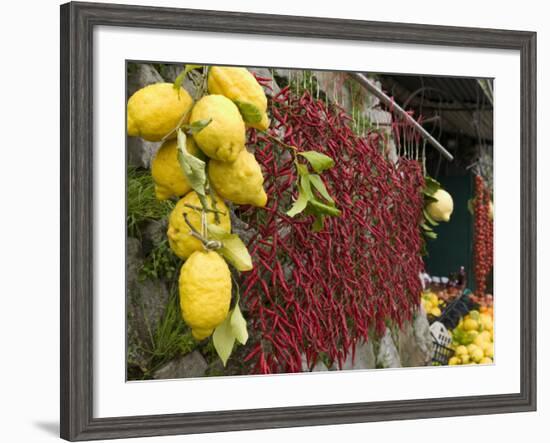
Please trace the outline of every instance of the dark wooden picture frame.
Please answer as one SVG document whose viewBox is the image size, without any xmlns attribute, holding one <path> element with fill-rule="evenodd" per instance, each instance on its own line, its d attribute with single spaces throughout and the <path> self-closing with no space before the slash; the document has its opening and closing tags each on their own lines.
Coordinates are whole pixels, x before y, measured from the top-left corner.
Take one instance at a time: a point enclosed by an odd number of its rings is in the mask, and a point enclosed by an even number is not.
<svg viewBox="0 0 550 443">
<path fill-rule="evenodd" d="M 116 5 L 112 4 L 69 3 L 61 6 L 61 336 L 61 437 L 70 441 L 82 440 L 212 432 L 394 420 L 529 411 L 536 410 L 536 34 L 531 32 L 389 23 L 334 19 Z M 344 404 L 143 416 L 97 418 L 93 417 L 93 216 L 93 90 L 93 28 L 100 25 L 110 26 L 224 32 L 284 36 L 454 46 L 462 47 L 507 49 L 519 51 L 521 59 L 521 290 L 521 392 L 510 394 Z"/>
</svg>

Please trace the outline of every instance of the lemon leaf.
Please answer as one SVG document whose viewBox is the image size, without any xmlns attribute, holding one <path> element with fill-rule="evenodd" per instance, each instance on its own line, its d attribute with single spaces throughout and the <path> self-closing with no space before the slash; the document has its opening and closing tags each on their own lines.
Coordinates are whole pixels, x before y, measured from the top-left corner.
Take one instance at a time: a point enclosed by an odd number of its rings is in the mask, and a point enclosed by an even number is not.
<svg viewBox="0 0 550 443">
<path fill-rule="evenodd" d="M 245 123 L 251 123 L 253 124 L 261 122 L 262 114 L 260 110 L 254 105 L 250 103 L 244 102 L 237 100 L 232 100 L 238 108 Z"/>
<path fill-rule="evenodd" d="M 309 177 L 310 182 L 316 190 L 320 193 L 323 198 L 331 203 L 334 203 L 334 201 L 329 194 L 324 183 L 319 175 L 315 174 L 311 174 Z"/>
<path fill-rule="evenodd" d="M 432 226 L 437 226 L 440 224 L 434 220 L 425 209 L 423 209 L 423 213 L 425 220 L 429 222 Z"/>
<path fill-rule="evenodd" d="M 228 233 L 218 226 L 209 224 L 207 228 L 209 237 L 222 243 L 222 247 L 216 251 L 223 256 L 223 257 L 239 271 L 247 271 L 253 268 L 251 257 L 245 245 L 239 237 L 235 234 Z"/>
<path fill-rule="evenodd" d="M 302 212 L 306 207 L 307 205 L 308 199 L 304 192 L 300 192 L 297 199 L 293 204 L 292 206 L 286 213 L 288 216 L 293 217 L 298 214 Z"/>
<path fill-rule="evenodd" d="M 230 323 L 233 334 L 237 341 L 243 345 L 247 343 L 248 337 L 247 325 L 246 321 L 243 316 L 238 303 L 237 303 L 231 315 Z"/>
<path fill-rule="evenodd" d="M 433 231 L 433 229 L 428 225 L 424 223 L 422 223 L 420 224 L 422 228 L 426 231 Z"/>
<path fill-rule="evenodd" d="M 425 187 L 423 191 L 426 195 L 430 196 L 434 194 L 437 190 L 441 188 L 441 184 L 437 181 L 429 176 L 424 176 L 425 182 Z"/>
<path fill-rule="evenodd" d="M 202 68 L 202 65 L 186 64 L 184 69 L 177 77 L 174 82 L 173 87 L 175 89 L 179 89 L 188 73 L 193 70 L 196 69 Z"/>
<path fill-rule="evenodd" d="M 177 137 L 178 153 L 178 159 L 181 168 L 184 174 L 194 191 L 201 196 L 205 196 L 206 192 L 205 190 L 206 182 L 205 162 L 189 153 L 186 148 L 186 142 L 187 138 L 184 132 L 179 128 Z"/>
<path fill-rule="evenodd" d="M 314 232 L 318 232 L 322 230 L 324 226 L 324 216 L 322 215 L 317 215 L 315 218 L 314 222 L 312 225 L 312 231 Z"/>
<path fill-rule="evenodd" d="M 212 118 L 208 119 L 198 120 L 190 124 L 182 126 L 186 129 L 186 130 L 188 134 L 192 135 L 198 133 L 212 122 Z"/>
<path fill-rule="evenodd" d="M 228 315 L 224 321 L 214 330 L 213 337 L 213 343 L 214 347 L 224 366 L 225 367 L 230 356 L 232 352 L 235 340 L 235 338 L 231 325 L 232 310 Z"/>
<path fill-rule="evenodd" d="M 328 205 L 321 202 L 314 198 L 309 200 L 308 204 L 311 205 L 312 209 L 315 214 L 324 214 L 334 216 L 338 216 L 342 213 L 340 210 L 332 205 Z"/>
<path fill-rule="evenodd" d="M 424 235 L 429 238 L 433 239 L 437 239 L 437 234 L 435 232 L 431 231 L 424 231 Z"/>
<path fill-rule="evenodd" d="M 302 152 L 298 152 L 298 155 L 300 155 L 307 159 L 315 171 L 319 173 L 325 170 L 333 167 L 335 163 L 332 158 L 324 154 L 320 153 L 316 151 L 306 151 Z"/>
</svg>

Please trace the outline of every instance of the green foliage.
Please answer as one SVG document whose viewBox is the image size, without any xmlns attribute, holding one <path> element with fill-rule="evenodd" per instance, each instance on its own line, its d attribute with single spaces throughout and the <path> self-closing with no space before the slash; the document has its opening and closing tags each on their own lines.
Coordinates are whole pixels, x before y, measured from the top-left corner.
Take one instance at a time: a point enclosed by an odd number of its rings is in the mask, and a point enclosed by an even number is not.
<svg viewBox="0 0 550 443">
<path fill-rule="evenodd" d="M 186 325 L 181 317 L 179 302 L 179 298 L 177 294 L 177 285 L 174 285 L 174 289 L 171 293 L 165 312 L 152 338 L 151 359 L 150 370 L 145 373 L 146 377 L 163 365 L 177 356 L 187 354 L 193 351 L 197 346 L 197 342 L 192 336 L 191 331 Z"/>
<path fill-rule="evenodd" d="M 296 165 L 299 177 L 298 182 L 298 197 L 291 208 L 287 212 L 288 216 L 293 217 L 300 213 L 304 212 L 308 215 L 314 215 L 315 219 L 311 229 L 315 232 L 322 230 L 325 216 L 338 216 L 342 213 L 336 206 L 334 201 L 328 192 L 324 183 L 319 175 L 310 173 L 309 169 L 305 164 L 301 164 L 296 161 Z M 314 170 L 320 172 L 333 166 L 334 162 L 331 158 L 322 154 L 311 151 L 302 153 L 298 153 L 306 158 Z"/>
<path fill-rule="evenodd" d="M 190 185 L 197 194 L 204 197 L 206 194 L 206 172 L 205 168 L 206 164 L 203 160 L 199 159 L 188 152 L 186 146 L 186 142 L 187 138 L 185 134 L 182 130 L 178 130 L 177 140 L 178 148 L 178 160 L 182 170 Z"/>
<path fill-rule="evenodd" d="M 246 344 L 248 337 L 247 325 L 239 306 L 239 298 L 237 298 L 235 306 L 228 314 L 224 322 L 215 329 L 213 335 L 213 344 L 216 351 L 224 366 L 225 367 L 234 347 L 236 341 L 241 344 Z"/>
<path fill-rule="evenodd" d="M 254 105 L 250 103 L 244 102 L 237 100 L 232 100 L 238 108 L 241 115 L 245 123 L 251 124 L 260 123 L 262 116 L 261 111 Z"/>
<path fill-rule="evenodd" d="M 207 226 L 209 239 L 220 241 L 223 246 L 216 251 L 221 255 L 232 265 L 239 271 L 247 271 L 253 269 L 252 261 L 247 248 L 237 234 L 228 233 L 218 226 L 212 224 Z"/>
<path fill-rule="evenodd" d="M 167 240 L 164 240 L 158 244 L 156 244 L 149 254 L 145 258 L 142 266 L 139 272 L 139 278 L 141 282 L 147 279 L 162 279 L 171 280 L 177 273 L 179 261 L 175 255 L 171 251 Z"/>
<path fill-rule="evenodd" d="M 140 225 L 144 222 L 152 220 L 161 220 L 168 216 L 174 206 L 173 201 L 160 201 L 155 198 L 154 185 L 149 171 L 139 169 L 130 166 L 127 170 L 127 212 L 126 219 L 128 235 L 133 237 L 140 238 Z"/>
</svg>

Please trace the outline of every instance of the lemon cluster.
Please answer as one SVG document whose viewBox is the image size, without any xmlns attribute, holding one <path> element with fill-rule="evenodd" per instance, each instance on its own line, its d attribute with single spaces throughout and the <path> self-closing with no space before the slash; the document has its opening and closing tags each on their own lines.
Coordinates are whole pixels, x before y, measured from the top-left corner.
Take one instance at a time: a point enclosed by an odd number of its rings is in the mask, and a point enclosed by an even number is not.
<svg viewBox="0 0 550 443">
<path fill-rule="evenodd" d="M 225 261 L 217 252 L 208 250 L 192 231 L 198 232 L 205 236 L 205 225 L 216 225 L 228 233 L 232 232 L 229 211 L 224 200 L 237 204 L 264 207 L 268 201 L 263 186 L 264 179 L 260 166 L 252 153 L 248 152 L 245 146 L 247 125 L 265 131 L 269 126 L 267 111 L 267 99 L 263 90 L 254 77 L 246 68 L 212 66 L 208 71 L 208 93 L 195 102 L 186 90 L 171 83 L 158 83 L 144 87 L 131 96 L 127 104 L 127 131 L 129 136 L 138 136 L 148 141 L 163 142 L 152 162 L 151 169 L 157 200 L 180 198 L 169 217 L 167 234 L 171 250 L 185 261 L 180 271 L 179 286 L 181 311 L 184 321 L 191 327 L 194 337 L 200 340 L 210 336 L 215 328 L 224 321 L 228 314 L 231 300 L 231 274 Z M 178 159 L 177 130 L 204 122 L 209 123 L 186 138 L 186 149 L 190 154 L 206 160 L 210 191 L 206 199 L 210 210 L 203 215 L 201 200 L 184 175 Z M 255 120 L 245 122 L 241 106 L 254 110 Z"/>
<path fill-rule="evenodd" d="M 455 352 L 449 361 L 449 365 L 482 364 L 489 364 L 493 362 L 494 353 L 493 330 L 493 313 L 492 308 L 481 308 L 480 311 L 474 310 L 460 320 L 459 324 L 453 331 L 453 338 L 452 347 Z"/>
<path fill-rule="evenodd" d="M 445 303 L 444 300 L 438 298 L 437 294 L 431 291 L 427 291 L 422 293 L 421 298 L 421 302 L 423 307 L 427 314 L 437 317 L 441 316 L 442 312 L 441 309 Z"/>
</svg>

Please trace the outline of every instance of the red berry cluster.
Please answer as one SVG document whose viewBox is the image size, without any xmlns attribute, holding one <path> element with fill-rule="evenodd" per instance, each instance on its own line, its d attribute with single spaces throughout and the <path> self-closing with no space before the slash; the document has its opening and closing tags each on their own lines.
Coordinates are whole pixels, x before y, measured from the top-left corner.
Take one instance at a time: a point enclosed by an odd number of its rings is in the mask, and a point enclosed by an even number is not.
<svg viewBox="0 0 550 443">
<path fill-rule="evenodd" d="M 478 296 L 484 296 L 486 291 L 486 282 L 487 276 L 493 265 L 493 222 L 490 216 L 491 195 L 481 176 L 477 175 L 475 179 L 474 223 L 474 255 L 476 288 L 476 292 Z"/>
</svg>

